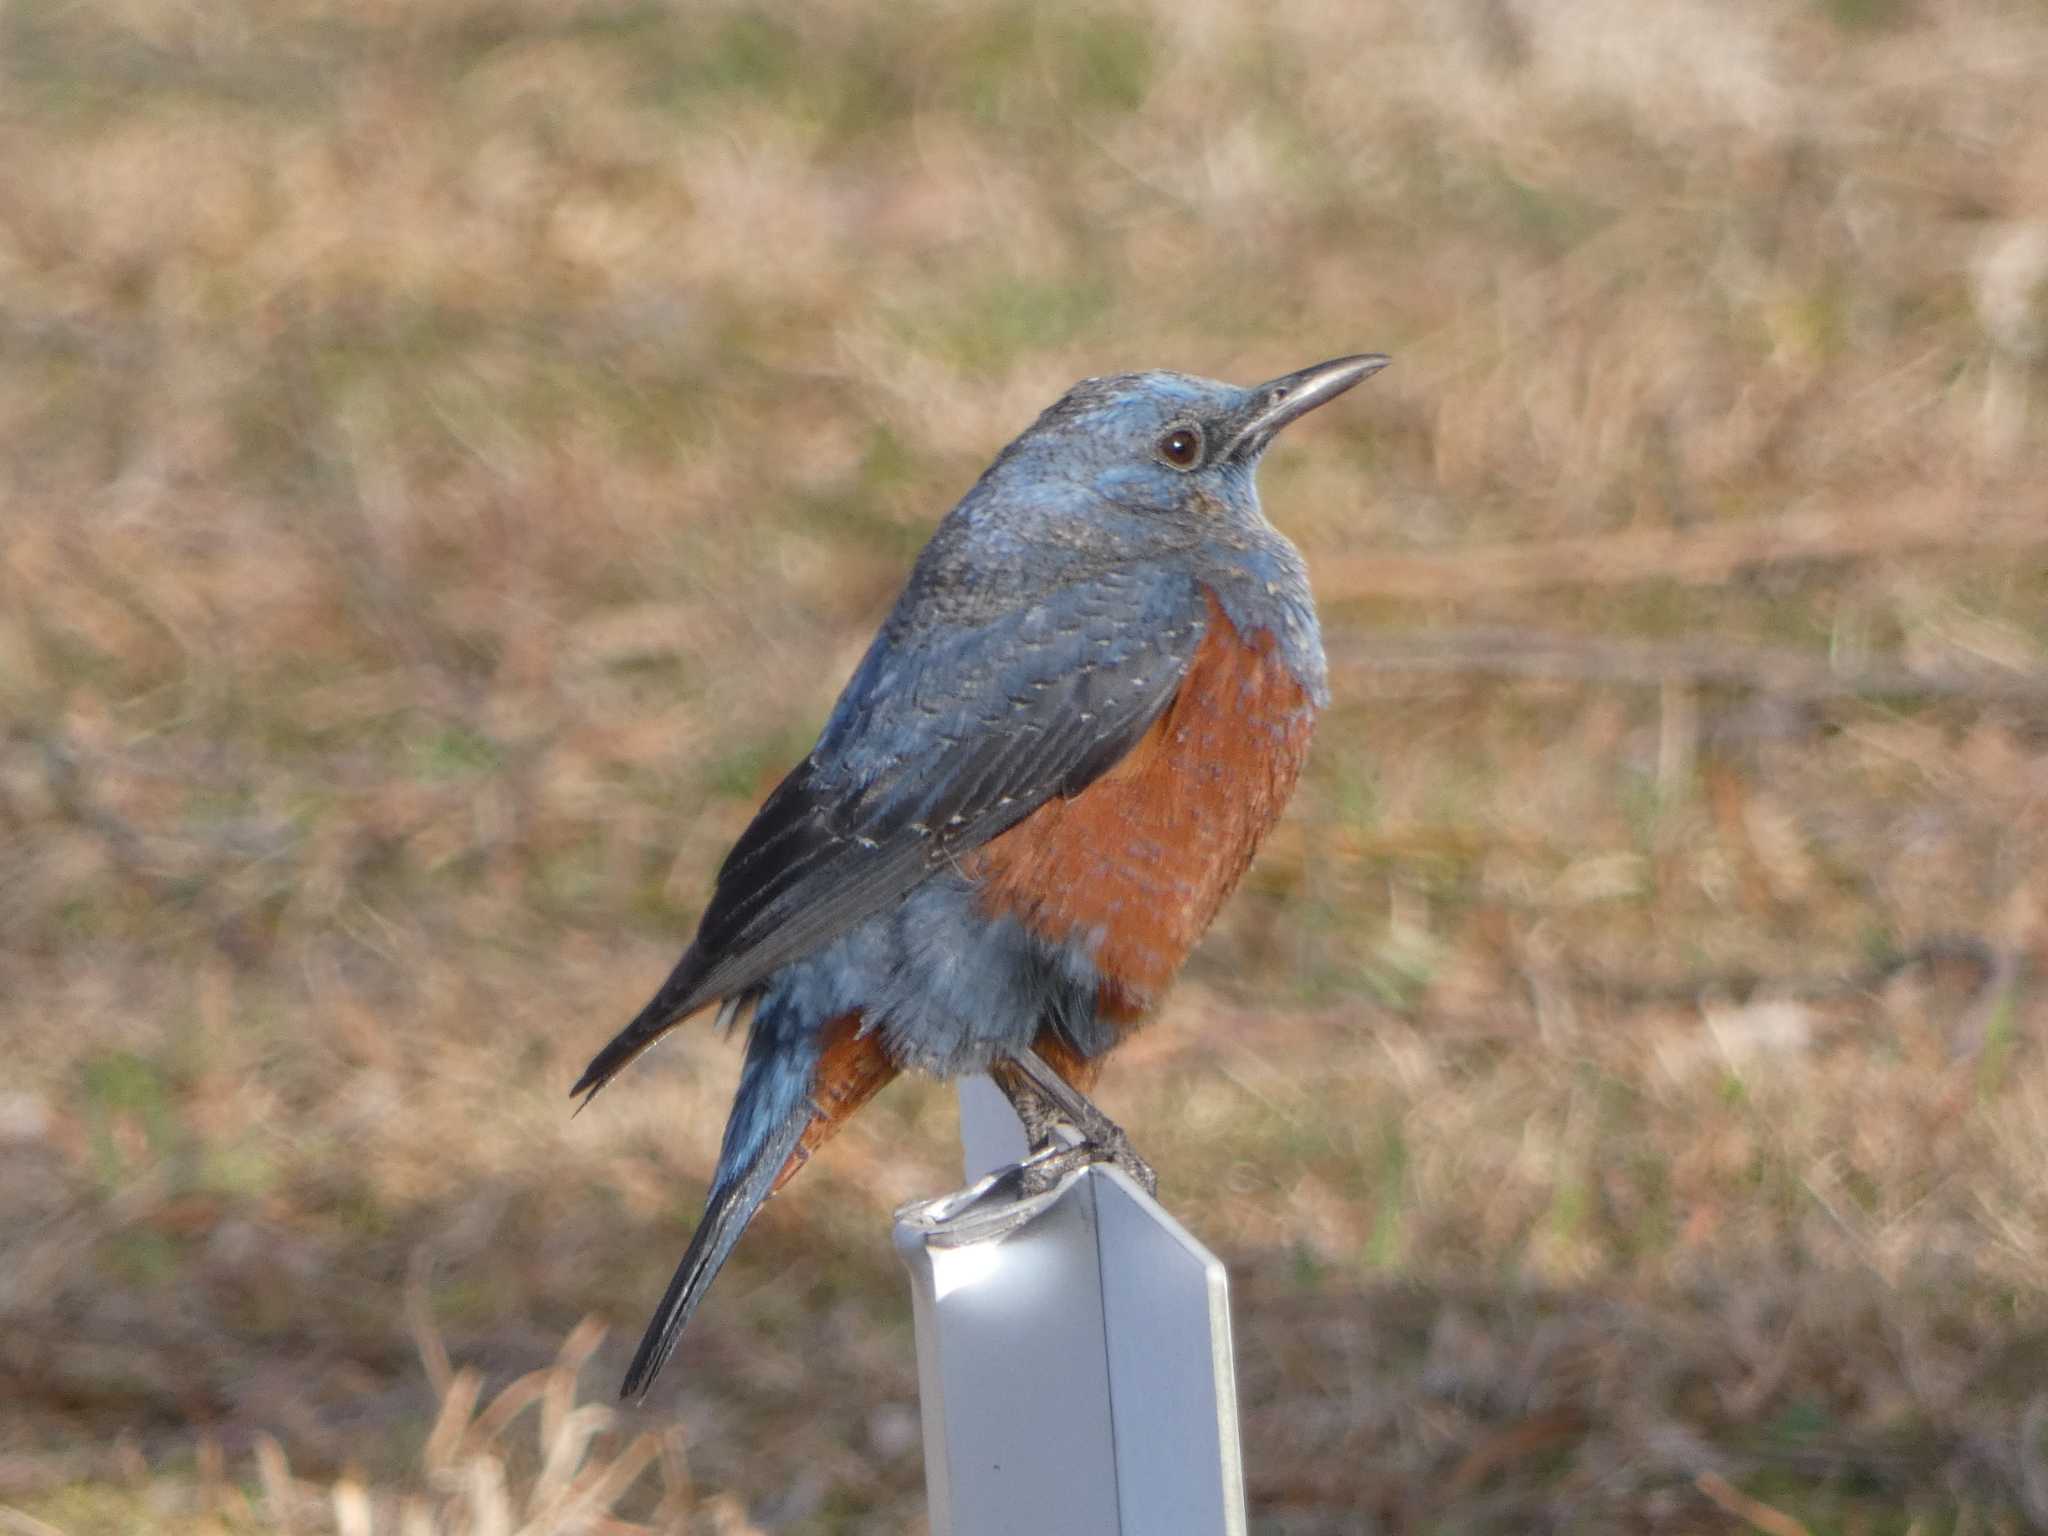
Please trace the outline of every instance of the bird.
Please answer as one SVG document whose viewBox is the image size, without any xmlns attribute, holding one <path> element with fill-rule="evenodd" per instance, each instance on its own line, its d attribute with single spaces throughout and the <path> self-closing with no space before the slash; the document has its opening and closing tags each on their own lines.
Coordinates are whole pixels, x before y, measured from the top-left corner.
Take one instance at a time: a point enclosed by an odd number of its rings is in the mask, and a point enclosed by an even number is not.
<svg viewBox="0 0 2048 1536">
<path fill-rule="evenodd" d="M 1254 476 L 1280 430 L 1381 370 L 1383 354 L 1336 358 L 1248 388 L 1165 370 L 1081 380 L 1005 448 L 937 527 L 809 752 L 772 791 L 723 861 L 693 940 L 650 1001 L 592 1060 L 572 1089 L 582 1105 L 668 1030 L 704 1010 L 748 1032 L 743 1064 L 701 1220 L 628 1368 L 620 1396 L 643 1398 L 755 1212 L 869 1099 L 900 1073 L 989 1074 L 1017 1108 L 1035 1150 L 1053 1156 L 1059 1125 L 1075 1127 L 1083 1158 L 1115 1158 L 1153 1187 L 1125 1137 L 1087 1098 L 1109 1051 L 1152 1011 L 1292 795 L 1329 688 L 1319 625 L 1303 556 L 1263 515 Z"/>
</svg>

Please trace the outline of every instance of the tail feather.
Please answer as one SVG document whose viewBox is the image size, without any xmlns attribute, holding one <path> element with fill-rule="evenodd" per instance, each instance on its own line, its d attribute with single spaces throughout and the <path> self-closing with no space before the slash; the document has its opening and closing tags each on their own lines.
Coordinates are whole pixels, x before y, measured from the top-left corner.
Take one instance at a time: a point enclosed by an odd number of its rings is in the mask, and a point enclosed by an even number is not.
<svg viewBox="0 0 2048 1536">
<path fill-rule="evenodd" d="M 744 1065 L 714 1175 L 706 1211 L 633 1359 L 621 1395 L 643 1397 L 743 1231 L 773 1189 L 819 1112 L 813 1097 L 822 1046 L 820 1026 L 802 1010 L 771 1001 L 753 1018 Z"/>
<path fill-rule="evenodd" d="M 878 1035 L 862 1033 L 858 1011 L 821 1021 L 772 994 L 754 1011 L 746 1056 L 704 1214 L 682 1260 L 637 1349 L 622 1388 L 622 1397 L 642 1398 L 671 1355 L 681 1335 L 731 1251 L 763 1201 L 807 1162 L 814 1149 L 897 1072 Z M 595 1074 L 613 1054 L 610 1047 L 591 1068 Z"/>
<path fill-rule="evenodd" d="M 790 1109 L 734 1176 L 719 1179 L 685 1254 L 636 1351 L 621 1389 L 621 1398 L 641 1399 L 673 1352 L 682 1333 L 743 1231 L 772 1188 L 813 1117 L 809 1105 L 801 1100 Z"/>
</svg>

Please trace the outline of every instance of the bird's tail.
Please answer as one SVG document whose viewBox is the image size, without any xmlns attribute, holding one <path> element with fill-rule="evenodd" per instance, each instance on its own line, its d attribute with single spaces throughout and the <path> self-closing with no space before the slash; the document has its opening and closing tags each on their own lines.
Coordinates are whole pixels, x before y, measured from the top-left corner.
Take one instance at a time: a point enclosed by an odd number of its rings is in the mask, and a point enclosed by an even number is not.
<svg viewBox="0 0 2048 1536">
<path fill-rule="evenodd" d="M 762 1202 L 807 1162 L 812 1152 L 896 1073 L 877 1034 L 861 1032 L 859 1013 L 844 1014 L 819 1027 L 807 1027 L 791 1008 L 770 1005 L 754 1019 L 744 1067 L 704 1215 L 630 1365 L 621 1396 L 641 1398 L 665 1363 L 716 1275 Z"/>
<path fill-rule="evenodd" d="M 774 1185 L 812 1118 L 808 1104 L 801 1098 L 771 1125 L 737 1170 L 728 1172 L 724 1156 L 705 1211 L 686 1252 L 635 1353 L 621 1389 L 622 1398 L 641 1399 L 674 1350 L 682 1332 L 743 1231 Z M 740 1121 L 741 1108 L 735 1107 L 734 1126 Z"/>
</svg>

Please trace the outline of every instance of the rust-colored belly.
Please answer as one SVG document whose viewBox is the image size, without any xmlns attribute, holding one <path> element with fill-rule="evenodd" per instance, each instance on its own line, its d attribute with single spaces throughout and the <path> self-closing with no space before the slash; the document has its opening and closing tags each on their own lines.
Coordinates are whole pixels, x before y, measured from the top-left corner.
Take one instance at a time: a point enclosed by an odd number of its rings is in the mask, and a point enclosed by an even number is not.
<svg viewBox="0 0 2048 1536">
<path fill-rule="evenodd" d="M 1276 653 L 1270 632 L 1241 637 L 1212 593 L 1208 629 L 1174 702 L 1124 759 L 1071 800 L 1053 800 L 962 862 L 967 873 L 981 882 L 986 910 L 1017 915 L 1042 939 L 1091 945 L 1102 982 L 1099 1005 L 1107 1016 L 1128 1025 L 1157 1001 L 1240 878 L 1297 784 L 1313 729 L 1316 710 Z"/>
<path fill-rule="evenodd" d="M 1097 1003 L 1106 1017 L 1127 1028 L 1157 1001 L 1238 881 L 1295 787 L 1305 758 L 1316 714 L 1304 691 L 1278 659 L 1269 633 L 1241 637 L 1211 594 L 1209 627 L 1174 701 L 1127 756 L 1075 798 L 1051 801 L 962 861 L 990 915 L 1015 914 L 1047 941 L 1089 943 L 1102 983 Z M 848 1117 L 897 1073 L 879 1034 L 862 1031 L 857 1011 L 830 1022 L 812 1096 L 813 1119 L 774 1183 L 779 1190 Z M 1049 1029 L 1034 1046 L 1055 1070 L 1085 1091 L 1100 1073 L 1101 1057 L 1086 1058 Z"/>
</svg>

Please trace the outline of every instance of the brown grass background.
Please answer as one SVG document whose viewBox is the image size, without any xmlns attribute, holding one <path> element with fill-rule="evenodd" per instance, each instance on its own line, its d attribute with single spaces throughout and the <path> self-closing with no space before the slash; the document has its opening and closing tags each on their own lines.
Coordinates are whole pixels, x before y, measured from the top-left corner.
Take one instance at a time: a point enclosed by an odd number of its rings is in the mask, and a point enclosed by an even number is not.
<svg viewBox="0 0 2048 1536">
<path fill-rule="evenodd" d="M 1347 350 L 1386 349 L 1397 365 L 1271 455 L 1265 501 L 1317 572 L 1338 693 L 1295 807 L 1158 1022 L 1108 1073 L 1103 1099 L 1162 1170 L 1165 1199 L 1234 1266 L 1254 1527 L 1266 1533 L 1553 1530 L 1975 1532 L 2048 1528 L 2048 428 L 2048 11 L 2026 0 L 1507 0 L 768 5 L 647 0 L 7 0 L 0 14 L 0 1506 L 6 1532 L 891 1532 L 923 1528 L 911 1341 L 887 1212 L 956 1177 L 950 1093 L 897 1087 L 757 1224 L 647 1410 L 601 1406 L 695 1215 L 736 1067 L 732 1045 L 696 1028 L 575 1121 L 565 1087 L 680 948 L 721 850 L 811 735 L 931 524 L 1001 444 L 1079 375 L 1160 365 L 1251 381 Z"/>
</svg>

